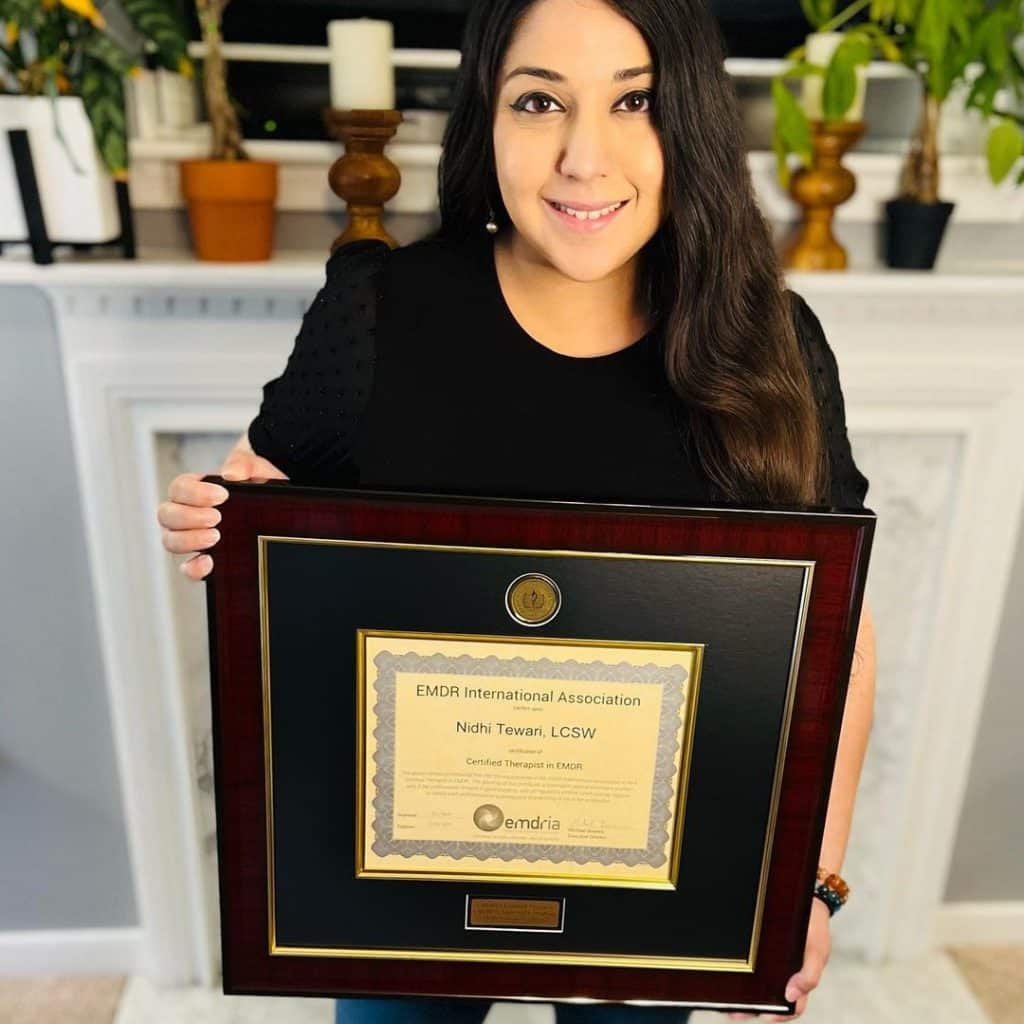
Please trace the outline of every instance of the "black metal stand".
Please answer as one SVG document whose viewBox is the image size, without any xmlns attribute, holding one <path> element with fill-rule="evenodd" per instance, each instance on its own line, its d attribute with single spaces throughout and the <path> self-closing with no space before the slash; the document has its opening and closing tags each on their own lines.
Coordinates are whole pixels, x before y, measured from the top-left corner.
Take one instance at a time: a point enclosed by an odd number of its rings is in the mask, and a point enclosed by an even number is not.
<svg viewBox="0 0 1024 1024">
<path fill-rule="evenodd" d="M 136 259 L 136 239 L 128 185 L 126 181 L 115 182 L 116 197 L 121 231 L 119 236 L 106 243 L 84 243 L 66 242 L 48 237 L 40 194 L 27 131 L 23 129 L 7 129 L 7 135 L 20 193 L 28 235 L 27 239 L 0 239 L 0 254 L 5 244 L 29 242 L 34 262 L 38 264 L 54 263 L 53 248 L 59 245 L 70 245 L 76 252 L 117 247 L 125 259 Z"/>
</svg>

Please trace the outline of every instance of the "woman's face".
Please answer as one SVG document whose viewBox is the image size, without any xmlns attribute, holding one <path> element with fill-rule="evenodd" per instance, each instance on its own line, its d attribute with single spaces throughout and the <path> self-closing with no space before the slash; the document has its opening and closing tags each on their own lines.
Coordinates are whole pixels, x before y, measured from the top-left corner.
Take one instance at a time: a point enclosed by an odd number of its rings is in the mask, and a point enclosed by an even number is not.
<svg viewBox="0 0 1024 1024">
<path fill-rule="evenodd" d="M 651 116 L 655 82 L 649 48 L 637 28 L 602 0 L 538 0 L 527 12 L 512 39 L 499 74 L 493 136 L 499 191 L 515 228 L 535 251 L 566 275 L 580 281 L 600 279 L 628 262 L 656 232 L 662 220 L 663 153 Z M 554 209 L 554 202 L 586 208 L 625 204 L 612 215 L 583 221 Z"/>
</svg>

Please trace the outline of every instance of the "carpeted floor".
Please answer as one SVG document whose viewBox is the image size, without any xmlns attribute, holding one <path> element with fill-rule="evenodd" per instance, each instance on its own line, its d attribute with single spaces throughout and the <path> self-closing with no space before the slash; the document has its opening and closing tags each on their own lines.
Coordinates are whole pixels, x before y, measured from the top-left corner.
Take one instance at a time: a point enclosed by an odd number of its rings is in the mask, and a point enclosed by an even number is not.
<svg viewBox="0 0 1024 1024">
<path fill-rule="evenodd" d="M 58 977 L 0 978 L 0 1021 L 4 1024 L 112 1024 L 125 984 L 123 977 L 91 976 L 62 976 Z"/>
<path fill-rule="evenodd" d="M 1024 1019 L 1024 946 L 972 946 L 968 947 L 951 947 L 948 951 L 977 999 L 994 1024 L 1020 1024 Z"/>
<path fill-rule="evenodd" d="M 113 1024 L 125 990 L 126 978 L 95 976 L 67 977 L 0 978 L 0 1023 L 5 1024 Z M 947 952 L 987 1017 L 994 1024 L 1020 1024 L 1024 1019 L 1024 946 L 973 946 L 947 948 Z M 187 1018 L 193 1015 L 183 1002 L 177 1009 L 186 1014 L 179 1024 L 192 1024 Z M 152 1016 L 152 1007 L 141 1016 Z M 140 1006 L 136 1006 L 133 1011 L 137 1017 Z M 715 1019 L 726 1019 L 714 1014 Z"/>
</svg>

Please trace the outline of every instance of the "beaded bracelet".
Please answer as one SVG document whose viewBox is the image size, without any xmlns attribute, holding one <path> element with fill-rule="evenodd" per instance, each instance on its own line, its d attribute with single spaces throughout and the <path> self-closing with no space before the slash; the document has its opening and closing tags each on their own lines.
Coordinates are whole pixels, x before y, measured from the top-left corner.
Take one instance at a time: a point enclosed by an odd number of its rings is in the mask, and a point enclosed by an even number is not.
<svg viewBox="0 0 1024 1024">
<path fill-rule="evenodd" d="M 829 909 L 830 918 L 847 902 L 849 892 L 849 885 L 837 874 L 828 872 L 823 868 L 819 866 L 817 873 L 817 882 L 815 886 L 813 895 L 823 901 Z"/>
</svg>

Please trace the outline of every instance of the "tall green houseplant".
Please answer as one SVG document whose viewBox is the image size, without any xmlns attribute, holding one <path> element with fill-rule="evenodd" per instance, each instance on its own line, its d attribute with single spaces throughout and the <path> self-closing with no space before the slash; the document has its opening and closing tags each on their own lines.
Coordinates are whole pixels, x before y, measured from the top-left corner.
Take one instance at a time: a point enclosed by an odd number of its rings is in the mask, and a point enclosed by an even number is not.
<svg viewBox="0 0 1024 1024">
<path fill-rule="evenodd" d="M 125 75 L 139 73 L 139 56 L 111 34 L 103 10 L 112 4 L 97 4 L 90 0 L 0 0 L 0 23 L 3 27 L 3 40 L 0 46 L 0 92 L 31 96 L 81 96 L 103 163 L 117 179 L 127 176 L 128 146 L 123 81 Z M 187 34 L 172 0 L 116 0 L 143 42 L 152 43 L 159 65 L 191 76 L 193 70 L 187 55 Z"/>
<path fill-rule="evenodd" d="M 824 74 L 823 106 L 826 119 L 839 119 L 850 108 L 855 88 L 854 69 L 876 57 L 906 66 L 917 78 L 922 90 L 922 116 L 913 136 L 901 176 L 901 197 L 929 205 L 939 202 L 938 132 L 941 107 L 958 85 L 969 87 L 964 107 L 977 110 L 992 124 L 985 147 L 991 181 L 997 185 L 1007 177 L 1024 151 L 1024 133 L 1019 109 L 1012 109 L 1024 99 L 1024 65 L 1015 47 L 1024 32 L 1024 4 L 1019 0 L 858 0 L 836 13 L 834 0 L 800 0 L 809 23 L 820 31 L 842 31 L 846 37 L 827 68 L 807 63 L 803 46 L 786 55 L 791 62 L 773 82 L 776 117 L 775 142 L 780 181 L 788 186 L 787 156 L 795 152 L 808 167 L 811 159 L 809 123 L 805 112 L 785 85 L 785 80 L 811 74 Z M 1024 183 L 1024 170 L 1016 177 L 1016 184 Z"/>
</svg>

